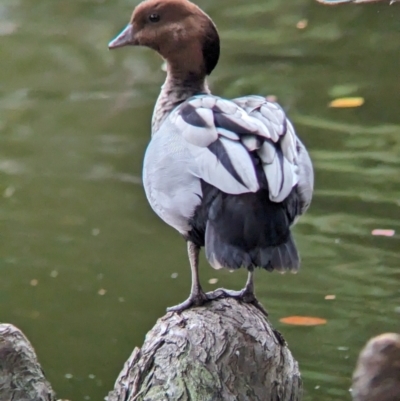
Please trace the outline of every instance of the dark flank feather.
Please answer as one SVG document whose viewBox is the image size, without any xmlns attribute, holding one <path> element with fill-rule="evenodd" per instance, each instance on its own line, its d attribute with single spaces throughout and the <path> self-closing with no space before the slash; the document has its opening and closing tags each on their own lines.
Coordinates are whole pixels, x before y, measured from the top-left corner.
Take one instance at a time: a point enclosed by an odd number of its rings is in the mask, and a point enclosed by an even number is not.
<svg viewBox="0 0 400 401">
<path fill-rule="evenodd" d="M 298 210 L 299 204 L 297 193 L 294 189 L 285 201 L 281 203 L 270 202 L 267 189 L 262 189 L 255 193 L 247 193 L 239 195 L 232 195 L 226 194 L 202 181 L 203 196 L 202 203 L 197 209 L 191 221 L 192 230 L 188 233 L 188 239 L 200 246 L 205 246 L 206 256 L 211 265 L 215 267 L 225 267 L 229 269 L 244 267 L 251 270 L 256 267 L 261 267 L 267 270 L 290 271 L 298 270 L 300 263 L 299 256 L 294 241 L 290 232 L 290 227 Z"/>
</svg>

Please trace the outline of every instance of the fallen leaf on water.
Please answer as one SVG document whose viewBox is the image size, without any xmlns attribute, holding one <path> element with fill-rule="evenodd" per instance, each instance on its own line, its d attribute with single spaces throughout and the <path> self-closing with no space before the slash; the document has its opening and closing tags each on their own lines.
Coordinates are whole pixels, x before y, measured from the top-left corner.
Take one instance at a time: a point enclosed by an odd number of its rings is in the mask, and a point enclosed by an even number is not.
<svg viewBox="0 0 400 401">
<path fill-rule="evenodd" d="M 325 298 L 325 300 L 332 300 L 336 299 L 336 295 L 326 295 Z"/>
<path fill-rule="evenodd" d="M 287 324 L 294 325 L 304 326 L 308 326 L 323 325 L 327 323 L 327 320 L 322 318 L 306 316 L 288 316 L 290 317 L 285 317 L 280 319 L 280 322 Z"/>
<path fill-rule="evenodd" d="M 382 236 L 391 237 L 395 235 L 395 230 L 389 229 L 375 229 L 370 233 L 374 236 Z"/>
<path fill-rule="evenodd" d="M 11 186 L 10 186 L 6 188 L 3 194 L 4 199 L 5 198 L 9 198 L 12 197 L 15 192 L 15 187 Z"/>
<path fill-rule="evenodd" d="M 307 19 L 303 19 L 303 20 L 298 21 L 296 25 L 297 29 L 305 29 L 308 25 L 308 21 Z"/>
<path fill-rule="evenodd" d="M 338 98 L 331 101 L 328 105 L 328 107 L 335 108 L 352 108 L 359 107 L 363 105 L 365 101 L 364 98 L 360 97 L 346 97 L 342 98 Z"/>
</svg>

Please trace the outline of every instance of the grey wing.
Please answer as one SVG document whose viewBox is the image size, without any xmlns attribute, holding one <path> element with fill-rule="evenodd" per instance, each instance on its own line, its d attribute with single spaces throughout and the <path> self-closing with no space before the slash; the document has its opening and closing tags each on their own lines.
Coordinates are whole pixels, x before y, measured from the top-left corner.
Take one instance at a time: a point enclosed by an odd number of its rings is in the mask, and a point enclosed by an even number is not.
<svg viewBox="0 0 400 401">
<path fill-rule="evenodd" d="M 288 158 L 289 162 L 294 164 L 296 167 L 297 185 L 296 189 L 299 195 L 300 201 L 300 214 L 305 213 L 311 203 L 314 184 L 314 175 L 312 163 L 309 155 L 304 145 L 296 135 L 293 125 L 287 117 L 282 109 L 277 103 L 268 101 L 264 97 L 258 96 L 247 96 L 231 100 L 240 106 L 250 115 L 258 119 L 268 126 L 271 132 L 279 134 L 279 140 L 283 154 Z M 274 136 L 275 141 L 277 136 Z"/>
<path fill-rule="evenodd" d="M 234 104 L 210 95 L 193 97 L 184 103 L 171 114 L 170 121 L 175 125 L 176 131 L 183 137 L 192 156 L 193 162 L 189 167 L 193 175 L 229 194 L 239 194 L 249 192 L 255 192 L 260 188 L 253 163 L 250 154 L 241 141 L 241 136 L 236 132 L 256 128 L 246 121 L 246 113 Z M 240 123 L 240 128 L 228 125 Z M 220 120 L 224 118 L 228 120 L 222 125 Z"/>
<path fill-rule="evenodd" d="M 297 161 L 299 168 L 299 178 L 297 190 L 299 194 L 301 202 L 300 207 L 300 214 L 304 214 L 310 205 L 312 198 L 314 183 L 314 173 L 312 163 L 309 155 L 305 147 L 301 141 L 297 138 L 297 146 L 298 156 Z"/>
<path fill-rule="evenodd" d="M 182 104 L 171 114 L 170 119 L 175 126 L 176 130 L 185 140 L 194 162 L 190 168 L 193 175 L 229 194 L 238 194 L 258 191 L 262 183 L 257 173 L 256 163 L 261 162 L 268 186 L 270 199 L 274 202 L 282 202 L 300 182 L 301 178 L 297 156 L 297 138 L 291 125 L 280 107 L 257 96 L 237 99 L 230 101 L 209 95 L 201 95 L 191 98 Z M 302 191 L 307 199 L 307 191 Z"/>
</svg>

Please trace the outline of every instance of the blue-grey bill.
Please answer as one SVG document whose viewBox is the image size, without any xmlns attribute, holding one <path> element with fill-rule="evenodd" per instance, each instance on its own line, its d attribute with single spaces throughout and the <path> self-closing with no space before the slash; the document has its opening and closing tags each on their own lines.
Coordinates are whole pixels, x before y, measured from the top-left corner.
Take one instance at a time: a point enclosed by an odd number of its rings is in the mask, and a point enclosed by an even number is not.
<svg viewBox="0 0 400 401">
<path fill-rule="evenodd" d="M 132 44 L 133 34 L 133 28 L 131 24 L 128 24 L 113 40 L 109 42 L 108 47 L 109 49 L 113 49 L 121 47 Z"/>
</svg>

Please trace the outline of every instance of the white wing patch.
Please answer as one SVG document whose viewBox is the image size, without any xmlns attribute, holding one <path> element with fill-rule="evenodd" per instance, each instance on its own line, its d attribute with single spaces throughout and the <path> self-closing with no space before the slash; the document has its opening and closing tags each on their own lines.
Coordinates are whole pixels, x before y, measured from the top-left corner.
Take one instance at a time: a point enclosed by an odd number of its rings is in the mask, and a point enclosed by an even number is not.
<svg viewBox="0 0 400 401">
<path fill-rule="evenodd" d="M 267 181 L 271 202 L 282 202 L 291 192 L 294 187 L 301 184 L 300 192 L 306 206 L 310 203 L 313 183 L 308 177 L 308 170 L 312 171 L 311 163 L 304 147 L 300 148 L 299 142 L 292 125 L 281 108 L 275 103 L 269 102 L 259 96 L 250 96 L 229 101 L 210 95 L 198 95 L 183 103 L 174 110 L 170 117 L 178 132 L 185 140 L 195 161 L 192 174 L 227 193 L 236 194 L 258 191 L 262 184 L 256 171 L 260 162 Z M 302 173 L 301 169 L 307 170 L 306 174 Z M 298 159 L 301 153 L 300 164 Z"/>
<path fill-rule="evenodd" d="M 254 166 L 251 158 L 247 149 L 241 143 L 237 141 L 233 141 L 223 137 L 219 139 L 223 146 L 230 159 L 235 161 L 234 163 L 234 167 L 241 180 L 249 190 L 251 192 L 255 192 L 259 190 L 259 186 Z"/>
<path fill-rule="evenodd" d="M 189 144 L 188 149 L 191 153 L 195 162 L 191 166 L 190 173 L 210 184 L 215 186 L 225 193 L 232 194 L 240 194 L 250 192 L 249 188 L 241 183 L 236 179 L 234 179 L 230 173 L 221 163 L 217 156 L 206 148 L 197 147 L 193 145 Z M 258 185 L 257 181 L 255 179 L 256 185 Z M 259 189 L 258 188 L 254 192 Z"/>
</svg>

